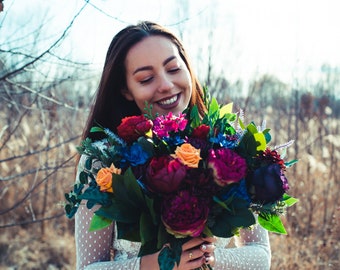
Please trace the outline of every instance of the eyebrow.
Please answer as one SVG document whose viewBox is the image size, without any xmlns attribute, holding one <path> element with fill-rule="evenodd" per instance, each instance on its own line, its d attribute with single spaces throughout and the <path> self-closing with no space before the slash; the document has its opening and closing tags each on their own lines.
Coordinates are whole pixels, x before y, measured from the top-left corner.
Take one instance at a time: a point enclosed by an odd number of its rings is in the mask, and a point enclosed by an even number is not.
<svg viewBox="0 0 340 270">
<path fill-rule="evenodd" d="M 142 66 L 144 67 L 137 68 L 133 73 L 133 75 L 137 73 L 138 72 L 148 70 L 152 70 L 152 66 Z M 164 66 L 177 57 L 175 56 L 171 56 L 169 57 L 163 61 L 163 66 Z"/>
</svg>

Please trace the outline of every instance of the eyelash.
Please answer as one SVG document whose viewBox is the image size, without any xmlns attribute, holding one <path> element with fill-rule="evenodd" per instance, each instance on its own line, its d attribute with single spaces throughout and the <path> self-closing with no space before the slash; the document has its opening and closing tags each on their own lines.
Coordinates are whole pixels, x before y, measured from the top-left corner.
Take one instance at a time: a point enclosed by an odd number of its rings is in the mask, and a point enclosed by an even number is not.
<svg viewBox="0 0 340 270">
<path fill-rule="evenodd" d="M 154 78 L 152 77 L 147 77 L 149 78 L 140 81 L 140 84 L 146 84 L 152 80 Z M 181 69 L 180 67 L 176 67 L 176 68 L 169 69 L 168 72 L 171 73 L 176 73 Z"/>
</svg>

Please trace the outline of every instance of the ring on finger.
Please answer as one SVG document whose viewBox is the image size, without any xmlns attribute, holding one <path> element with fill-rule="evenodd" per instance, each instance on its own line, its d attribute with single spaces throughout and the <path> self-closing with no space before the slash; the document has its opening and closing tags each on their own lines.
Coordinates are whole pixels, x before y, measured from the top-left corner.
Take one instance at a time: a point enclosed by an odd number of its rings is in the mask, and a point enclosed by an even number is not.
<svg viewBox="0 0 340 270">
<path fill-rule="evenodd" d="M 191 252 L 189 252 L 189 260 L 191 260 L 193 256 L 193 253 Z"/>
</svg>

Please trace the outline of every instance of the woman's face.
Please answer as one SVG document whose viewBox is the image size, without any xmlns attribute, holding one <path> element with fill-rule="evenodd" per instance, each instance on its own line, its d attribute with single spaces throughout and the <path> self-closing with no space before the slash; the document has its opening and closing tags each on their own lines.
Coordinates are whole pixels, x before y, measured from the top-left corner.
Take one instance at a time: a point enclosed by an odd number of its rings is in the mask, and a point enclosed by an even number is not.
<svg viewBox="0 0 340 270">
<path fill-rule="evenodd" d="M 125 60 L 127 89 L 122 90 L 123 95 L 129 100 L 134 101 L 143 113 L 146 101 L 148 106 L 152 105 L 152 114 L 158 113 L 164 115 L 171 111 L 176 115 L 188 107 L 192 93 L 192 84 L 190 74 L 184 62 L 180 56 L 177 47 L 168 39 L 162 36 L 150 36 L 133 46 L 129 51 Z"/>
</svg>

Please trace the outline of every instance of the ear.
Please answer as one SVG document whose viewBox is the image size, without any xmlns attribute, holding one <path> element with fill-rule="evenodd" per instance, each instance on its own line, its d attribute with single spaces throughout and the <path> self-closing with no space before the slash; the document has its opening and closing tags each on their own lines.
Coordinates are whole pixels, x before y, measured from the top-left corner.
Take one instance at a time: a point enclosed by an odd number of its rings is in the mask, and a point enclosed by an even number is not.
<svg viewBox="0 0 340 270">
<path fill-rule="evenodd" d="M 126 89 L 122 89 L 121 92 L 121 93 L 126 99 L 130 101 L 134 101 L 134 97 L 131 95 L 130 91 Z"/>
</svg>

